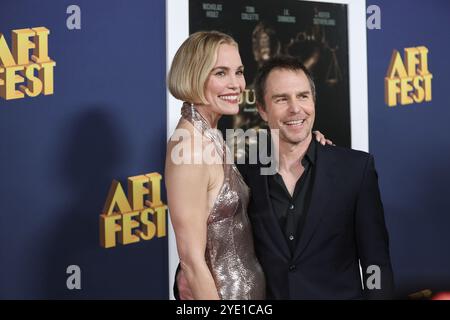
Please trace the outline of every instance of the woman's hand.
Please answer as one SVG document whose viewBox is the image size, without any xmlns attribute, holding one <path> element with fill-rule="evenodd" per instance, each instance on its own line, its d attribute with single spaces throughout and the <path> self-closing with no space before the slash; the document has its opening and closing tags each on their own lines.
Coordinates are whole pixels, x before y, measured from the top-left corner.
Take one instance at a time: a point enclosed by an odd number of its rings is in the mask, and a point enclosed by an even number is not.
<svg viewBox="0 0 450 320">
<path fill-rule="evenodd" d="M 313 132 L 317 141 L 323 145 L 327 145 L 326 144 L 335 146 L 331 140 L 325 138 L 325 136 L 319 131 L 317 130 L 313 131 Z"/>
</svg>

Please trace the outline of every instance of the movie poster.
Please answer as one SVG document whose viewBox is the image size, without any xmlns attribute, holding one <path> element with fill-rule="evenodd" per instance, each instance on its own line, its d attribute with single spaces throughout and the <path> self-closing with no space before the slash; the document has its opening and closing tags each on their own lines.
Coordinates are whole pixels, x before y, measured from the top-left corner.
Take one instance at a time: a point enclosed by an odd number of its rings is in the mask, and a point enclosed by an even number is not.
<svg viewBox="0 0 450 320">
<path fill-rule="evenodd" d="M 228 128 L 265 128 L 265 124 L 257 113 L 253 88 L 253 81 L 257 68 L 269 58 L 281 54 L 287 54 L 299 57 L 311 72 L 315 81 L 317 94 L 315 128 L 321 131 L 337 145 L 351 148 L 348 43 L 348 30 L 347 5 L 330 3 L 293 0 L 210 0 L 189 0 L 189 33 L 204 30 L 218 30 L 231 35 L 239 44 L 242 60 L 245 67 L 245 75 L 247 87 L 243 95 L 239 114 L 235 116 L 227 116 L 222 118 L 219 124 L 221 130 Z"/>
</svg>

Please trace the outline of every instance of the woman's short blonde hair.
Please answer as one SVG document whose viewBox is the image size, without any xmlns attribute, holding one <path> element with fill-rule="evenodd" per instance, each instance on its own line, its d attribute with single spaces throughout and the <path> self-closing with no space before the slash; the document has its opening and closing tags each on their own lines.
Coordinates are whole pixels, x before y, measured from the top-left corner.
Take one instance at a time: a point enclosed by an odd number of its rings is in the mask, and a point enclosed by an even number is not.
<svg viewBox="0 0 450 320">
<path fill-rule="evenodd" d="M 191 103 L 196 103 L 207 104 L 208 102 L 205 97 L 204 90 L 205 84 L 211 71 L 216 63 L 218 47 L 222 44 L 228 44 L 238 46 L 235 40 L 229 35 L 216 31 L 201 31 L 193 34 L 186 39 L 175 54 L 168 76 L 168 87 L 171 94 L 177 99 Z"/>
</svg>

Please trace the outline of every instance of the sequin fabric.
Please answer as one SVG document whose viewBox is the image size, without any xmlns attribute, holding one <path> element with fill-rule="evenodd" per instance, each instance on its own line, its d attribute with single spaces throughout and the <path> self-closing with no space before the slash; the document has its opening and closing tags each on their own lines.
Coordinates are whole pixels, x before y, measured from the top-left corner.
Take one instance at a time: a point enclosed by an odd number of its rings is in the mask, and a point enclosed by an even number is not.
<svg viewBox="0 0 450 320">
<path fill-rule="evenodd" d="M 216 130 L 212 130 L 208 123 L 193 105 L 185 103 L 182 108 L 182 117 L 188 121 L 208 139 L 214 143 L 215 149 L 223 159 L 224 179 L 223 183 L 212 207 L 207 223 L 207 242 L 205 255 L 207 263 L 214 279 L 220 298 L 226 300 L 247 299 L 256 300 L 265 298 L 265 280 L 263 272 L 255 254 L 251 226 L 247 214 L 247 208 L 249 197 L 249 189 L 234 164 L 226 164 L 225 155 L 230 152 L 223 140 L 222 135 Z"/>
</svg>

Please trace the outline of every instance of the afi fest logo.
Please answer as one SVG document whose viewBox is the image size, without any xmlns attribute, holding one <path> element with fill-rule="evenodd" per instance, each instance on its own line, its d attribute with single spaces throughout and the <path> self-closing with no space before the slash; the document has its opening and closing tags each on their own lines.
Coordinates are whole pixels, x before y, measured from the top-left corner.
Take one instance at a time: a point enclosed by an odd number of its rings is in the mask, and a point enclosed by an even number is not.
<svg viewBox="0 0 450 320">
<path fill-rule="evenodd" d="M 48 36 L 50 32 L 47 28 L 42 27 L 31 28 L 12 30 L 12 51 L 8 46 L 7 42 L 4 35 L 0 32 L 0 95 L 3 99 L 8 100 L 24 98 L 26 96 L 35 97 L 42 93 L 45 95 L 51 95 L 54 91 L 54 80 L 53 75 L 56 62 L 51 59 L 48 54 Z M 32 52 L 30 56 L 30 49 Z"/>
<path fill-rule="evenodd" d="M 104 207 L 103 212 L 100 216 L 100 245 L 105 248 L 116 247 L 116 237 L 120 244 L 125 245 L 138 242 L 141 240 L 151 240 L 155 235 L 159 238 L 166 236 L 166 220 L 167 206 L 162 202 L 160 193 L 162 176 L 156 172 L 128 178 L 128 198 L 118 181 L 113 181 Z"/>
<path fill-rule="evenodd" d="M 398 50 L 394 50 L 385 80 L 385 102 L 389 107 L 393 107 L 398 104 L 405 105 L 416 103 L 428 102 L 432 100 L 432 80 L 433 76 L 428 69 L 428 50 L 425 46 L 404 48 L 404 63 Z"/>
</svg>

